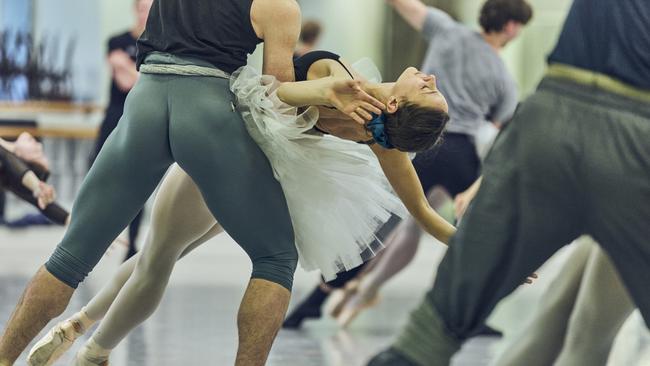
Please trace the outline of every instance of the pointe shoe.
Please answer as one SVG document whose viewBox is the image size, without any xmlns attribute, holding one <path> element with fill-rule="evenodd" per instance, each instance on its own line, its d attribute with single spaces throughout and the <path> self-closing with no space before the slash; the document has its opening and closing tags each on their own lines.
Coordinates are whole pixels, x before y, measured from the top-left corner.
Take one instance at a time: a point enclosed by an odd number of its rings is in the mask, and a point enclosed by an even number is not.
<svg viewBox="0 0 650 366">
<path fill-rule="evenodd" d="M 30 351 L 27 360 L 28 366 L 50 366 L 62 356 L 84 332 L 83 327 L 77 322 L 71 320 L 67 320 L 58 324 L 47 333 Z"/>
<path fill-rule="evenodd" d="M 352 296 L 358 292 L 360 280 L 351 280 L 345 284 L 344 288 L 340 289 L 333 290 L 329 296 L 329 300 L 326 304 L 325 308 L 325 312 L 334 318 L 338 318 L 345 305 L 350 299 Z"/>
<path fill-rule="evenodd" d="M 74 361 L 73 362 L 72 366 L 109 366 L 108 355 L 104 356 L 98 356 L 89 354 L 88 350 L 88 346 L 85 346 L 77 353 Z"/>
<path fill-rule="evenodd" d="M 79 354 L 78 353 L 73 362 L 72 366 L 109 366 L 109 362 L 108 359 L 91 358 Z"/>
<path fill-rule="evenodd" d="M 376 292 L 366 293 L 362 293 L 357 286 L 354 293 L 350 294 L 347 299 L 343 304 L 336 318 L 338 324 L 343 328 L 348 327 L 351 322 L 363 311 L 376 305 L 379 301 L 379 297 Z"/>
</svg>

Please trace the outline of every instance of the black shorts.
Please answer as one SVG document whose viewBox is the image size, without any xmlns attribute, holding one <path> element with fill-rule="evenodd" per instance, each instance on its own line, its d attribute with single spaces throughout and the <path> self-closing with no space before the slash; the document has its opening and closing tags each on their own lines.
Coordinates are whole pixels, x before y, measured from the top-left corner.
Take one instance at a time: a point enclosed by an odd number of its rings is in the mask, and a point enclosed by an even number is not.
<svg viewBox="0 0 650 366">
<path fill-rule="evenodd" d="M 435 186 L 439 185 L 445 188 L 452 197 L 466 190 L 480 176 L 480 160 L 476 152 L 474 144 L 470 136 L 465 134 L 451 133 L 447 133 L 444 137 L 443 143 L 440 147 L 418 154 L 413 161 L 414 166 L 424 190 L 426 193 Z"/>
</svg>

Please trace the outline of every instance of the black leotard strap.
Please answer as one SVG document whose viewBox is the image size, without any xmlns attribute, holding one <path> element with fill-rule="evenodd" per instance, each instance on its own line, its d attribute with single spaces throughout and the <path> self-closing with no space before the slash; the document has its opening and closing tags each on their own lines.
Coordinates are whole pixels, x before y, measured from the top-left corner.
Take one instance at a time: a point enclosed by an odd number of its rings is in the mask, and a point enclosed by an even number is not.
<svg viewBox="0 0 650 366">
<path fill-rule="evenodd" d="M 312 51 L 300 57 L 294 59 L 294 67 L 295 77 L 296 81 L 303 81 L 307 80 L 307 76 L 309 68 L 316 62 L 325 59 L 330 59 L 338 62 L 354 80 L 354 77 L 350 70 L 340 61 L 340 55 L 327 51 Z"/>
<path fill-rule="evenodd" d="M 342 66 L 352 79 L 354 79 L 354 75 L 352 73 L 340 59 L 340 56 L 334 53 L 327 51 L 312 51 L 294 59 L 294 68 L 296 81 L 306 81 L 309 68 L 317 61 L 325 59 L 330 59 L 336 61 Z M 363 141 L 358 141 L 357 143 L 369 145 L 376 143 L 374 139 L 371 139 Z M 324 134 L 329 134 L 328 132 L 321 129 L 315 125 L 313 129 Z"/>
</svg>

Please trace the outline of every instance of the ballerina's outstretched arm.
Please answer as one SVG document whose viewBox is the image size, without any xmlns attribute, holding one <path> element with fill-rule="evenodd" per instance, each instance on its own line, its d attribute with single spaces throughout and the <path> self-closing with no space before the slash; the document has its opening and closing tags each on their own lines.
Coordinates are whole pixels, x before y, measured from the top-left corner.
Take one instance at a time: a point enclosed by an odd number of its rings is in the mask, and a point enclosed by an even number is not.
<svg viewBox="0 0 650 366">
<path fill-rule="evenodd" d="M 435 237 L 443 243 L 448 244 L 449 240 L 456 230 L 454 226 L 450 224 L 435 211 L 429 204 L 415 170 L 407 153 L 392 149 L 386 149 L 376 145 L 371 145 L 371 149 L 375 153 L 386 176 L 391 185 L 410 213 L 427 232 Z"/>
</svg>

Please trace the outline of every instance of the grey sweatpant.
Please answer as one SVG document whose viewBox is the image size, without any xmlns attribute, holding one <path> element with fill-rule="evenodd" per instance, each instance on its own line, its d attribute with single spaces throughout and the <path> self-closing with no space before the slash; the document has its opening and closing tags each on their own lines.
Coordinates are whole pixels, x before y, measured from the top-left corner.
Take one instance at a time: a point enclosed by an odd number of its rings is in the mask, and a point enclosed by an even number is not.
<svg viewBox="0 0 650 366">
<path fill-rule="evenodd" d="M 560 79 L 545 78 L 535 93 L 520 106 L 512 122 L 503 129 L 486 160 L 481 188 L 450 243 L 448 251 L 440 266 L 434 287 L 414 315 L 395 347 L 422 365 L 445 365 L 461 343 L 479 329 L 498 302 L 510 293 L 555 252 L 582 234 L 590 234 L 610 256 L 630 294 L 646 321 L 650 325 L 650 205 L 650 104 L 592 87 Z M 431 342 L 417 342 L 417 347 L 408 344 L 419 334 L 425 334 Z"/>
</svg>

